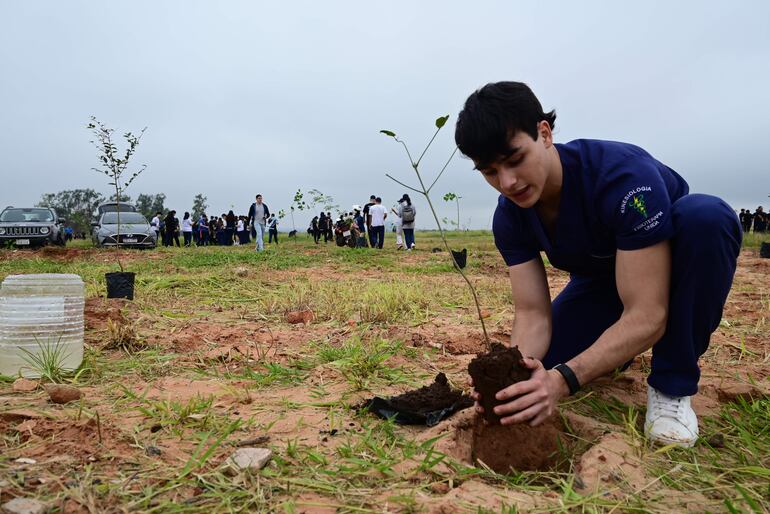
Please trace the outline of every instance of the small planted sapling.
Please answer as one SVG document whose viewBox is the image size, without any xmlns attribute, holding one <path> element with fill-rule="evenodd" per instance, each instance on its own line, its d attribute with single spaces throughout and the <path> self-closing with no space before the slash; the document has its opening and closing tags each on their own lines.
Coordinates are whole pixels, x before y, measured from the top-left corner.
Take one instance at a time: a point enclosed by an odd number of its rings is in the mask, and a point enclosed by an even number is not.
<svg viewBox="0 0 770 514">
<path fill-rule="evenodd" d="M 420 187 L 416 188 L 406 184 L 386 173 L 387 177 L 408 189 L 424 196 L 434 217 L 442 240 L 455 268 L 460 274 L 470 289 L 477 311 L 483 334 L 486 347 L 490 350 L 491 344 L 487 332 L 478 297 L 474 287 L 462 269 L 464 267 L 450 248 L 441 223 L 431 201 L 430 192 L 446 169 L 457 151 L 457 147 L 455 147 L 445 164 L 431 184 L 427 188 L 419 169 L 420 163 L 441 129 L 449 119 L 449 115 L 440 117 L 435 120 L 436 131 L 417 160 L 414 160 L 405 142 L 397 137 L 395 133 L 389 130 L 381 130 L 380 132 L 390 137 L 403 146 L 411 165 L 417 177 Z"/>
<path fill-rule="evenodd" d="M 387 130 L 379 131 L 390 137 L 403 146 L 420 184 L 420 189 L 412 187 L 387 174 L 386 176 L 401 185 L 425 197 L 438 227 L 441 238 L 447 251 L 450 255 L 455 268 L 461 275 L 471 291 L 476 307 L 486 346 L 487 352 L 476 356 L 469 365 L 468 369 L 477 390 L 481 395 L 481 402 L 484 407 L 484 416 L 489 423 L 495 424 L 499 423 L 499 417 L 493 412 L 494 406 L 504 402 L 496 400 L 495 396 L 497 392 L 516 382 L 528 379 L 532 373 L 523 365 L 522 356 L 517 347 L 507 347 L 497 342 L 493 343 L 489 339 L 475 288 L 465 274 L 459 261 L 460 252 L 453 252 L 450 248 L 443 229 L 430 198 L 430 191 L 444 172 L 457 151 L 456 146 L 434 181 L 427 188 L 419 169 L 419 165 L 425 154 L 448 119 L 447 115 L 435 120 L 436 131 L 417 160 L 414 160 L 405 142 L 398 138 L 394 132 Z M 444 196 L 445 201 L 458 200 L 457 194 L 451 193 Z M 483 449 L 483 442 L 479 449 Z"/>
<path fill-rule="evenodd" d="M 115 241 L 116 252 L 120 245 L 121 239 L 121 231 L 120 216 L 121 208 L 120 199 L 125 198 L 124 191 L 146 168 L 146 164 L 133 171 L 128 168 L 130 162 L 146 129 L 146 126 L 137 134 L 127 132 L 122 135 L 127 147 L 121 152 L 118 148 L 113 137 L 115 130 L 104 125 L 93 116 L 86 127 L 92 131 L 94 139 L 90 141 L 98 150 L 97 157 L 100 165 L 91 169 L 107 176 L 111 182 L 107 183 L 115 189 L 114 197 L 118 203 L 116 208 L 117 226 Z M 116 259 L 121 273 L 107 274 L 108 290 L 108 297 L 120 297 L 133 298 L 133 282 L 134 274 L 125 272 L 117 252 Z M 117 285 L 112 289 L 115 294 L 111 296 L 111 283 Z"/>
</svg>

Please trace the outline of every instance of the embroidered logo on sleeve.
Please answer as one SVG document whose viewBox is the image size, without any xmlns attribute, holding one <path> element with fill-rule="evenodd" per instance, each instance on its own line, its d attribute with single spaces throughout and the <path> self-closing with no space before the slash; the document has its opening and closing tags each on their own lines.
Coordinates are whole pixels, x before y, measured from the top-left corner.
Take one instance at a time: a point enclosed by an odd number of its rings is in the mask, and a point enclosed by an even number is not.
<svg viewBox="0 0 770 514">
<path fill-rule="evenodd" d="M 647 217 L 647 212 L 643 194 L 637 194 L 639 195 L 634 195 L 630 203 L 631 207 L 635 210 L 640 214 L 646 219 Z"/>
<path fill-rule="evenodd" d="M 652 188 L 648 186 L 641 186 L 629 191 L 624 197 L 621 204 L 620 209 L 621 214 L 624 214 L 629 207 L 636 212 L 642 217 L 643 221 L 637 225 L 633 227 L 633 231 L 636 232 L 641 230 L 648 231 L 659 225 L 663 216 L 663 212 L 659 211 L 653 215 L 649 216 L 645 199 L 644 193 L 652 193 Z"/>
<path fill-rule="evenodd" d="M 646 208 L 643 193 L 652 191 L 651 186 L 640 186 L 627 192 L 621 203 L 620 210 L 621 214 L 624 214 L 628 205 L 638 212 L 644 217 L 647 218 Z"/>
</svg>

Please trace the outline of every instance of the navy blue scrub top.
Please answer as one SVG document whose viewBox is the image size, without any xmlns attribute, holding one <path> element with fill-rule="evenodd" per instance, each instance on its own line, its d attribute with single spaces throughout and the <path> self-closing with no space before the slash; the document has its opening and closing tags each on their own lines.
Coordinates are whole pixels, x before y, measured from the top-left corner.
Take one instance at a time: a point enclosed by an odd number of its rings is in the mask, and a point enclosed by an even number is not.
<svg viewBox="0 0 770 514">
<path fill-rule="evenodd" d="M 651 246 L 672 237 L 674 230 L 672 222 L 672 204 L 690 191 L 688 185 L 680 175 L 655 159 L 643 149 L 626 143 L 584 139 L 556 145 L 563 169 L 563 179 L 559 210 L 553 242 L 549 237 L 534 208 L 522 209 L 500 194 L 493 221 L 493 231 L 496 245 L 508 267 L 537 258 L 543 250 L 553 266 L 577 275 L 604 275 L 614 273 L 616 250 L 633 250 Z"/>
</svg>

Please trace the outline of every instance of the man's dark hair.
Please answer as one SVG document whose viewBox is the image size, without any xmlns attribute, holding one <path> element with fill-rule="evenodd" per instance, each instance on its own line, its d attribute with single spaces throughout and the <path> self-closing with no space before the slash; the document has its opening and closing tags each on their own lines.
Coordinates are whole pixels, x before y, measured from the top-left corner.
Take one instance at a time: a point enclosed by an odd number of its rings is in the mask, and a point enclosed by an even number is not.
<svg viewBox="0 0 770 514">
<path fill-rule="evenodd" d="M 376 197 L 375 201 L 379 203 L 381 203 L 381 201 L 382 201 L 380 197 Z"/>
<path fill-rule="evenodd" d="M 376 196 L 375 195 L 371 195 L 370 198 L 370 200 L 372 200 L 376 199 Z"/>
<path fill-rule="evenodd" d="M 483 167 L 492 163 L 510 152 L 509 139 L 522 130 L 536 141 L 538 137 L 537 124 L 544 119 L 554 130 L 556 117 L 555 110 L 545 113 L 538 99 L 526 84 L 518 82 L 498 82 L 487 84 L 469 96 L 465 103 L 463 110 L 459 113 L 455 131 L 455 141 L 460 151 Z"/>
</svg>

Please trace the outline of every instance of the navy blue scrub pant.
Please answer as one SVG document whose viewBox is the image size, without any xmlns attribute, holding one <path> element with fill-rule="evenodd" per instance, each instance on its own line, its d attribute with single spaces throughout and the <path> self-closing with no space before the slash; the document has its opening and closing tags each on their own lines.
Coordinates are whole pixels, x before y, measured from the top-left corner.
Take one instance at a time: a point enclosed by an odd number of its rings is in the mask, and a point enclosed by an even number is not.
<svg viewBox="0 0 770 514">
<path fill-rule="evenodd" d="M 724 304 L 732 284 L 742 239 L 741 226 L 734 211 L 721 199 L 709 195 L 691 194 L 681 198 L 673 204 L 672 217 L 675 232 L 671 241 L 672 253 L 672 270 L 668 320 L 665 334 L 653 347 L 649 385 L 670 396 L 691 396 L 697 392 L 700 375 L 698 359 L 707 349 L 711 335 L 720 323 Z M 617 292 L 614 276 L 572 276 L 569 283 L 552 303 L 553 326 L 551 344 L 542 362 L 547 369 L 575 357 L 594 343 L 622 314 L 623 306 Z"/>
</svg>

